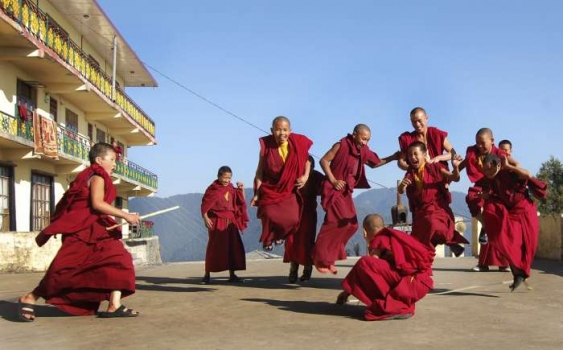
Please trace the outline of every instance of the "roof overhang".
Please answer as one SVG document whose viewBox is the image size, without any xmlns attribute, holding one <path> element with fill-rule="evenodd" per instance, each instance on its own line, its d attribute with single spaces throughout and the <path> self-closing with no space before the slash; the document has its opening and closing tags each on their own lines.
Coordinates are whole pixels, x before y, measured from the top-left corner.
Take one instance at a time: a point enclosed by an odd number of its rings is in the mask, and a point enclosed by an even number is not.
<svg viewBox="0 0 563 350">
<path fill-rule="evenodd" d="M 124 81 L 124 86 L 135 87 L 156 87 L 158 84 L 134 51 L 119 32 L 99 5 L 96 0 L 48 0 L 71 24 L 81 35 L 83 35 L 99 54 L 108 62 L 113 62 L 113 38 L 117 36 L 117 73 Z"/>
</svg>

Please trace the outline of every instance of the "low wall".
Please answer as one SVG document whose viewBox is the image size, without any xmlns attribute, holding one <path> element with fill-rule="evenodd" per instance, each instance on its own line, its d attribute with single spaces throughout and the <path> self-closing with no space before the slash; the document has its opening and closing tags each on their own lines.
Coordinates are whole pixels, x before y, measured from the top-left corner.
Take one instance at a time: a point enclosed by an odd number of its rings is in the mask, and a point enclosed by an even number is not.
<svg viewBox="0 0 563 350">
<path fill-rule="evenodd" d="M 539 258 L 559 261 L 563 261 L 563 221 L 561 215 L 539 216 L 540 228 L 538 246 L 536 257 Z"/>
<path fill-rule="evenodd" d="M 46 271 L 61 245 L 60 234 L 56 238 L 52 238 L 42 247 L 38 247 L 34 239 L 38 232 L 2 232 L 0 235 L 0 272 L 39 272 Z M 160 255 L 160 248 L 159 241 L 157 236 L 147 238 L 131 239 L 123 241 L 126 248 L 132 255 L 135 266 L 157 265 L 162 263 Z"/>
</svg>

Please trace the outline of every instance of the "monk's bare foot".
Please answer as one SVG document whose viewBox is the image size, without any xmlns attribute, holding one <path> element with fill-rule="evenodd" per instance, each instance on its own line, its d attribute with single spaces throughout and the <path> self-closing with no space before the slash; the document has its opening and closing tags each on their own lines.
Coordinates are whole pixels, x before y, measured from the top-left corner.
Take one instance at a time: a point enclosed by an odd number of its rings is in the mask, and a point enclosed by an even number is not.
<svg viewBox="0 0 563 350">
<path fill-rule="evenodd" d="M 330 265 L 328 269 L 330 273 L 334 274 L 335 275 L 336 275 L 338 271 L 337 270 L 334 265 Z"/>
<path fill-rule="evenodd" d="M 18 301 L 18 317 L 20 321 L 27 322 L 31 322 L 35 320 L 35 315 L 33 307 L 37 301 L 35 297 L 32 293 L 28 293 L 20 298 Z"/>
<path fill-rule="evenodd" d="M 350 294 L 345 291 L 342 291 L 337 297 L 336 304 L 341 305 L 347 304 L 348 298 Z"/>
<path fill-rule="evenodd" d="M 329 272 L 329 269 L 326 267 L 315 265 L 315 269 L 316 268 L 318 272 L 325 274 Z"/>
</svg>

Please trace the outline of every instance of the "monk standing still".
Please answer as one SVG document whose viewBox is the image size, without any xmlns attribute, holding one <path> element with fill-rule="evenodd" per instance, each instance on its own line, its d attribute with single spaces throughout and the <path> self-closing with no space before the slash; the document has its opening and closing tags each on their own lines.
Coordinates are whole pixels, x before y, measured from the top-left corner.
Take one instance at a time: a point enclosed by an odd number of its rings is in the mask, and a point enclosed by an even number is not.
<svg viewBox="0 0 563 350">
<path fill-rule="evenodd" d="M 62 245 L 38 286 L 31 292 L 21 297 L 18 304 L 18 315 L 20 320 L 28 322 L 35 320 L 34 305 L 39 298 L 72 315 L 92 315 L 96 313 L 102 301 L 109 300 L 107 311 L 99 313 L 99 317 L 135 317 L 139 314 L 121 304 L 121 298 L 135 293 L 135 273 L 131 255 L 125 248 L 121 240 L 121 228 L 108 229 L 118 224 L 110 215 L 125 219 L 128 223 L 137 225 L 140 221 L 138 215 L 127 213 L 110 205 L 116 197 L 116 190 L 110 176 L 116 165 L 116 154 L 111 145 L 106 143 L 97 143 L 90 150 L 89 157 L 91 165 L 80 173 L 76 177 L 57 205 L 49 226 L 42 230 L 35 241 L 41 246 L 53 235 L 62 234 Z"/>
<path fill-rule="evenodd" d="M 405 132 L 399 136 L 399 143 L 401 154 L 400 158 L 397 163 L 400 169 L 407 170 L 408 166 L 407 154 L 408 148 L 414 141 L 420 141 L 426 145 L 428 152 L 427 163 L 441 162 L 447 170 L 447 163 L 451 158 L 451 154 L 453 147 L 447 138 L 448 133 L 437 128 L 428 126 L 428 117 L 425 110 L 420 107 L 415 107 L 410 113 L 410 118 L 414 131 L 410 132 Z"/>
<path fill-rule="evenodd" d="M 447 184 L 453 181 L 457 182 L 460 178 L 459 169 L 459 159 L 452 160 L 453 172 L 448 171 L 440 163 L 427 163 L 428 155 L 426 145 L 419 141 L 415 141 L 408 148 L 408 160 L 409 166 L 404 178 L 396 189 L 400 194 L 407 193 L 410 209 L 412 213 L 412 236 L 425 245 L 432 249 L 439 244 L 446 244 L 457 258 L 464 252 L 464 247 L 459 244 L 468 244 L 469 242 L 455 230 L 455 217 L 450 207 L 451 199 Z"/>
<path fill-rule="evenodd" d="M 367 237 L 371 237 L 368 255 L 359 259 L 342 283 L 343 291 L 338 295 L 337 304 L 345 304 L 349 296 L 353 295 L 367 306 L 364 316 L 367 321 L 399 319 L 406 319 L 412 317 L 415 312 L 415 303 L 426 295 L 433 287 L 432 272 L 431 268 L 435 252 L 404 232 L 384 227 L 383 219 L 378 214 L 370 214 L 364 219 L 363 226 Z"/>
<path fill-rule="evenodd" d="M 217 179 L 206 190 L 202 199 L 201 210 L 203 220 L 209 234 L 209 239 L 206 252 L 205 267 L 205 275 L 200 283 L 205 284 L 210 283 L 210 272 L 229 271 L 229 282 L 240 282 L 244 281 L 234 273 L 238 270 L 246 270 L 246 260 L 244 246 L 239 233 L 246 228 L 249 220 L 247 212 L 243 183 L 237 182 L 236 188 L 231 184 L 232 174 L 231 167 L 223 166 L 218 169 Z"/>
<path fill-rule="evenodd" d="M 513 282 L 509 287 L 512 292 L 530 276 L 531 267 L 538 243 L 539 224 L 536 206 L 530 197 L 528 190 L 528 182 L 531 176 L 527 170 L 520 167 L 511 165 L 506 157 L 500 157 L 494 154 L 489 154 L 483 160 L 483 172 L 485 179 L 480 183 L 488 185 L 477 189 L 484 201 L 483 218 L 486 229 L 490 236 L 490 243 L 495 244 L 501 255 L 508 260 L 513 276 Z"/>
<path fill-rule="evenodd" d="M 290 120 L 282 115 L 272 121 L 271 135 L 260 138 L 260 151 L 259 160 L 254 181 L 254 195 L 250 205 L 258 207 L 257 215 L 262 223 L 262 233 L 260 239 L 265 250 L 273 250 L 273 243 L 281 244 L 286 237 L 296 231 L 299 225 L 301 210 L 300 198 L 297 190 L 303 187 L 308 180 L 310 168 L 310 164 L 308 160 L 309 150 L 313 142 L 305 136 L 291 132 Z"/>
<path fill-rule="evenodd" d="M 336 275 L 335 261 L 346 259 L 345 247 L 348 241 L 358 229 L 358 222 L 352 196 L 353 190 L 357 188 L 370 188 L 365 173 L 365 164 L 373 168 L 378 167 L 398 158 L 398 152 L 391 156 L 381 159 L 367 145 L 371 137 L 371 132 L 368 126 L 364 124 L 357 124 L 352 132 L 335 144 L 321 159 L 320 163 L 326 177 L 321 190 L 321 204 L 326 213 L 325 218 L 317 238 L 313 252 L 313 258 L 315 266 L 319 272 L 324 273 L 330 272 Z"/>
<path fill-rule="evenodd" d="M 475 145 L 467 147 L 465 158 L 460 165 L 460 170 L 466 169 L 468 177 L 475 187 L 469 189 L 466 199 L 471 215 L 476 218 L 483 224 L 481 217 L 481 213 L 483 205 L 483 200 L 474 190 L 474 188 L 483 188 L 487 186 L 488 182 L 484 180 L 483 169 L 483 159 L 489 154 L 495 154 L 499 156 L 508 157 L 510 165 L 517 165 L 517 162 L 512 159 L 509 155 L 495 146 L 493 133 L 491 129 L 487 128 L 482 128 L 477 131 Z M 485 225 L 481 231 L 480 241 L 485 241 L 483 237 L 486 233 L 487 237 L 486 244 L 482 244 L 479 256 L 478 265 L 471 270 L 478 272 L 484 272 L 489 271 L 489 266 L 498 266 L 500 271 L 508 271 L 508 261 L 502 257 L 496 246 L 497 239 L 489 234 Z"/>
</svg>

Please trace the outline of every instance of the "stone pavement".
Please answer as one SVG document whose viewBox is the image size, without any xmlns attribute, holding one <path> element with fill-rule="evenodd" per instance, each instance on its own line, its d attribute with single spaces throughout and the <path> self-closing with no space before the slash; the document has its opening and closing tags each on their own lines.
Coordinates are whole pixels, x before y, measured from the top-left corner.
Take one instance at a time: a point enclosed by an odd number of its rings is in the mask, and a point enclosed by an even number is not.
<svg viewBox="0 0 563 350">
<path fill-rule="evenodd" d="M 141 311 L 139 318 L 119 319 L 101 319 L 94 317 L 66 317 L 50 306 L 37 306 L 38 317 L 34 323 L 14 323 L 14 302 L 17 297 L 35 286 L 43 274 L 0 274 L 0 349 L 292 349 L 505 349 L 563 349 L 563 263 L 536 260 L 530 281 L 533 291 L 523 286 L 514 293 L 509 293 L 510 273 L 494 271 L 483 273 L 470 272 L 477 260 L 470 258 L 442 258 L 435 261 L 435 290 L 418 303 L 415 317 L 407 320 L 368 322 L 362 320 L 363 306 L 353 301 L 342 307 L 334 304 L 342 278 L 357 259 L 350 259 L 340 263 L 338 276 L 322 276 L 314 272 L 312 281 L 303 285 L 287 284 L 288 265 L 277 259 L 248 261 L 247 271 L 238 273 L 247 280 L 244 284 L 228 284 L 226 273 L 217 274 L 211 285 L 199 285 L 203 270 L 203 262 L 167 264 L 138 270 L 138 292 L 124 301 L 127 305 Z"/>
</svg>

